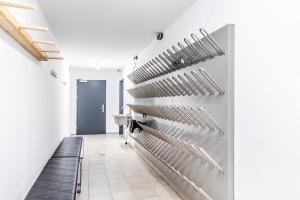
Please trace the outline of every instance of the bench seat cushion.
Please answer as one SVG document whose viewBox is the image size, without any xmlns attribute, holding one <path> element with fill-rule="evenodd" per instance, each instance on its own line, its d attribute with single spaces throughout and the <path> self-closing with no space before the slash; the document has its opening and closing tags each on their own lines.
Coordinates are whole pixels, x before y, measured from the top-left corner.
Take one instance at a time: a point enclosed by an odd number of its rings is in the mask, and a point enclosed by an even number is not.
<svg viewBox="0 0 300 200">
<path fill-rule="evenodd" d="M 73 157 L 66 158 L 51 158 L 48 162 L 29 192 L 25 200 L 74 200 L 76 196 L 77 176 L 78 169 L 79 165 L 79 158 Z"/>
<path fill-rule="evenodd" d="M 52 158 L 70 157 L 80 157 L 81 149 L 83 138 L 81 137 L 65 137 L 60 144 L 52 156 Z"/>
</svg>

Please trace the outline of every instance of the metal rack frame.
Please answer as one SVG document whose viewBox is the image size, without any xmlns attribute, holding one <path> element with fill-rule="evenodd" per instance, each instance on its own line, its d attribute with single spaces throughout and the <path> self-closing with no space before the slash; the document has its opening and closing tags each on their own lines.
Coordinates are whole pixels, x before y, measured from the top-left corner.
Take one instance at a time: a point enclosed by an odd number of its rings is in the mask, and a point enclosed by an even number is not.
<svg viewBox="0 0 300 200">
<path fill-rule="evenodd" d="M 139 124 L 143 131 L 135 134 L 136 148 L 148 161 L 170 180 L 177 189 L 190 200 L 206 199 L 223 200 L 233 200 L 233 167 L 234 103 L 234 25 L 227 25 L 209 34 L 203 29 L 199 30 L 202 38 L 195 34 L 191 34 L 192 40 L 185 39 L 153 59 L 128 76 L 137 85 L 127 91 L 136 99 L 134 103 L 128 105 L 134 112 L 134 119 L 143 122 Z"/>
</svg>

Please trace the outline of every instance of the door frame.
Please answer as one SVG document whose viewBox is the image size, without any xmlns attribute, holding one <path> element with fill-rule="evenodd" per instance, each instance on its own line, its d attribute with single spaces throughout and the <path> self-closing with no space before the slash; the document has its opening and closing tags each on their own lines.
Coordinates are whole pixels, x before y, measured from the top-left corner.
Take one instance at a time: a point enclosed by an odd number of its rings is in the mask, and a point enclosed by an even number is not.
<svg viewBox="0 0 300 200">
<path fill-rule="evenodd" d="M 124 114 L 124 79 L 121 79 L 119 82 L 119 114 Z M 123 134 L 124 131 L 123 126 L 119 126 L 119 134 Z M 122 89 L 121 87 L 122 85 Z M 122 105 L 121 104 L 122 101 Z M 122 108 L 120 107 L 122 106 Z"/>
</svg>

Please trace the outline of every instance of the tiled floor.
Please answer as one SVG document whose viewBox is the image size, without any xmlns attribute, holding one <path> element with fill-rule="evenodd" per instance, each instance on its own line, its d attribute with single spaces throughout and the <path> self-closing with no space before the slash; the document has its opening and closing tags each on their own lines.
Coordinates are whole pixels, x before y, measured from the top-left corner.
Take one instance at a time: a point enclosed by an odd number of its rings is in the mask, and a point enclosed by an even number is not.
<svg viewBox="0 0 300 200">
<path fill-rule="evenodd" d="M 92 135 L 84 136 L 85 142 L 85 158 L 83 164 L 83 174 L 82 191 L 77 198 L 80 200 L 178 200 L 180 199 L 172 189 L 158 176 L 156 172 L 147 165 L 129 145 L 125 145 L 123 137 L 116 134 L 105 134 L 101 135 Z"/>
</svg>

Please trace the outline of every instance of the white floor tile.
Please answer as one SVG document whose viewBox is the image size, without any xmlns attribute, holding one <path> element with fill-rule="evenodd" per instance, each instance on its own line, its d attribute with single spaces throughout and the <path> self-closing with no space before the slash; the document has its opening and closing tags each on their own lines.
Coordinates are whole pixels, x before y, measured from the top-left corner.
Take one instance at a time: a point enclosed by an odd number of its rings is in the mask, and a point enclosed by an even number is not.
<svg viewBox="0 0 300 200">
<path fill-rule="evenodd" d="M 83 163 L 83 172 L 82 193 L 78 196 L 77 200 L 172 200 L 181 200 L 172 189 L 168 187 L 166 183 L 162 180 L 154 170 L 146 164 L 130 146 L 124 144 L 124 139 L 117 134 L 104 134 L 102 135 L 92 135 L 84 136 L 85 144 L 85 157 Z"/>
</svg>

